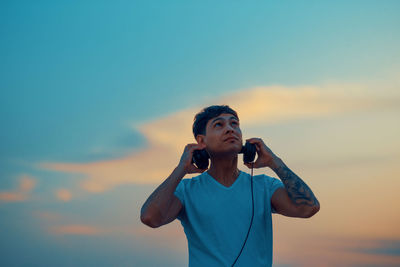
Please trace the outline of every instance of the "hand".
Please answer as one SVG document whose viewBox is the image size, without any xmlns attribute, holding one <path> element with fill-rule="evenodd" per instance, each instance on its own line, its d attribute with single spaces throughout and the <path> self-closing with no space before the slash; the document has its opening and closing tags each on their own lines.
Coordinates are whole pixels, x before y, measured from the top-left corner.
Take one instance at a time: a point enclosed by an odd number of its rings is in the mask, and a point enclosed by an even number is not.
<svg viewBox="0 0 400 267">
<path fill-rule="evenodd" d="M 185 174 L 196 173 L 201 173 L 205 171 L 207 170 L 205 169 L 201 169 L 197 168 L 194 164 L 192 164 L 193 151 L 195 150 L 199 150 L 203 149 L 207 146 L 205 144 L 201 145 L 193 143 L 186 145 L 183 153 L 180 160 L 179 164 L 177 168 L 182 170 L 184 172 L 184 176 Z"/>
<path fill-rule="evenodd" d="M 249 142 L 256 146 L 257 158 L 257 159 L 254 163 L 253 168 L 259 168 L 266 167 L 275 168 L 276 166 L 275 160 L 279 158 L 266 146 L 261 138 L 250 138 L 245 140 Z M 245 165 L 249 168 L 251 168 L 252 164 L 253 163 L 245 163 Z"/>
</svg>

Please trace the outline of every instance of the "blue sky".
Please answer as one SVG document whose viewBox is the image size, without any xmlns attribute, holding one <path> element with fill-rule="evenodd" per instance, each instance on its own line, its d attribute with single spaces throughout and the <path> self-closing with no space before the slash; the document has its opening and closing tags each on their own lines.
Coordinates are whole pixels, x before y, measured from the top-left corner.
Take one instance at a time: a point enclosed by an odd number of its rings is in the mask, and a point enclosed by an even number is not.
<svg viewBox="0 0 400 267">
<path fill-rule="evenodd" d="M 75 1 L 67 3 L 44 1 L 33 3 L 28 1 L 24 3 L 3 2 L 1 18 L 2 46 L 1 83 L 3 88 L 2 107 L 2 120 L 9 130 L 2 132 L 2 156 L 34 159 L 37 155 L 57 157 L 61 159 L 92 159 L 97 155 L 90 155 L 83 149 L 101 143 L 112 150 L 138 146 L 144 141 L 139 134 L 130 132 L 124 127 L 126 121 L 143 121 L 157 117 L 157 114 L 172 112 L 179 108 L 185 108 L 204 97 L 251 86 L 281 83 L 289 85 L 339 81 L 356 82 L 367 79 L 384 79 L 390 69 L 398 67 L 399 20 L 396 15 L 398 3 L 369 1 L 328 4 L 315 1 L 301 2 L 290 1 L 279 5 L 275 2 L 259 2 L 248 5 L 226 2 L 193 4 L 183 3 L 132 3 L 127 1 L 113 4 Z"/>
<path fill-rule="evenodd" d="M 197 2 L 177 1 L 116 1 L 112 3 L 105 1 L 1 1 L 0 6 L 0 122 L 3 127 L 0 133 L 0 192 L 16 192 L 19 185 L 30 195 L 25 200 L 0 202 L 1 217 L 0 227 L 9 231 L 0 233 L 2 250 L 8 243 L 6 261 L 11 264 L 14 254 L 32 249 L 32 253 L 16 262 L 22 264 L 28 262 L 31 256 L 38 265 L 53 265 L 56 258 L 72 258 L 86 266 L 96 262 L 96 257 L 103 257 L 104 266 L 112 265 L 115 257 L 125 258 L 116 264 L 127 265 L 142 254 L 144 264 L 150 260 L 140 252 L 129 258 L 129 251 L 145 249 L 126 236 L 96 235 L 88 239 L 85 235 L 57 237 L 47 230 L 56 222 L 90 224 L 97 221 L 112 228 L 114 222 L 106 222 L 110 216 L 115 219 L 114 226 L 128 225 L 137 219 L 137 209 L 158 183 L 117 186 L 98 194 L 88 193 L 81 183 L 87 176 L 77 171 L 59 171 L 37 168 L 37 163 L 48 162 L 86 164 L 116 160 L 150 147 L 151 139 L 142 132 L 140 127 L 185 110 L 191 110 L 209 102 L 221 100 L 252 88 L 280 85 L 295 91 L 302 86 L 316 86 L 321 93 L 333 84 L 362 86 L 360 99 L 371 94 L 384 98 L 398 99 L 400 59 L 400 1 L 255 1 L 247 4 L 237 1 L 205 1 Z M 280 138 L 294 127 L 311 137 L 311 129 L 324 134 L 323 120 L 308 124 L 299 118 L 292 125 L 283 123 L 266 127 L 250 128 Z M 371 116 L 387 138 L 388 156 L 399 144 L 389 142 L 400 129 L 393 125 L 399 109 Z M 363 130 L 372 122 L 354 116 L 344 123 L 350 127 L 356 119 Z M 379 140 L 371 134 L 362 139 L 376 148 L 382 147 Z M 82 241 L 89 253 L 82 257 L 73 246 Z M 62 202 L 55 195 L 54 190 L 67 189 L 72 198 L 67 195 Z M 43 222 L 43 217 L 34 214 L 57 213 L 57 217 Z M 286 152 L 289 140 L 276 142 L 276 147 Z M 120 249 L 110 252 L 109 263 L 103 252 L 109 251 L 114 241 Z M 129 213 L 129 201 L 137 203 L 132 214 L 124 216 L 122 210 Z M 44 256 L 50 247 L 57 256 L 53 258 Z M 185 261 L 174 255 L 171 266 Z M 98 240 L 92 238 L 106 238 L 108 245 L 100 246 Z M 21 175 L 28 175 L 25 186 L 20 181 Z M 160 253 L 170 254 L 167 248 L 159 249 Z M 332 123 L 344 126 L 333 118 Z M 61 248 L 68 249 L 66 254 L 61 253 Z M 32 241 L 39 245 L 31 248 Z M 352 143 L 358 143 L 355 136 Z M 390 102 L 382 102 L 385 107 Z"/>
</svg>

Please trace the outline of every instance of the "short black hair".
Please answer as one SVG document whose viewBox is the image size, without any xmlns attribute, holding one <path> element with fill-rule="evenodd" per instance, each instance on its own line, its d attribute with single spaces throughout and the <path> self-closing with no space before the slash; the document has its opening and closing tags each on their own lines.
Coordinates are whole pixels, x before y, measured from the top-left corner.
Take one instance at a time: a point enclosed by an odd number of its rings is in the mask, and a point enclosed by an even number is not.
<svg viewBox="0 0 400 267">
<path fill-rule="evenodd" d="M 224 113 L 232 114 L 233 115 L 239 120 L 237 113 L 231 108 L 227 105 L 213 105 L 202 109 L 200 112 L 195 115 L 193 126 L 193 132 L 195 139 L 198 134 L 202 134 L 205 135 L 206 133 L 206 126 L 209 120 L 218 116 Z"/>
</svg>

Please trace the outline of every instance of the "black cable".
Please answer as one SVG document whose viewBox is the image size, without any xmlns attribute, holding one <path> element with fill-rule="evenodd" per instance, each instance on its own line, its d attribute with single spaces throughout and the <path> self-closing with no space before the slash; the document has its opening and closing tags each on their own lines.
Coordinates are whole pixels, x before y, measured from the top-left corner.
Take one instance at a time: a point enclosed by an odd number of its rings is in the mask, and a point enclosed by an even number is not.
<svg viewBox="0 0 400 267">
<path fill-rule="evenodd" d="M 252 225 L 254 214 L 254 205 L 253 188 L 253 167 L 254 163 L 250 163 L 252 164 L 251 171 L 251 183 L 252 201 L 252 213 L 251 222 L 247 233 L 246 238 L 243 244 L 239 254 L 235 260 L 231 267 L 233 267 L 241 254 L 244 247 L 247 241 L 250 230 Z"/>
</svg>

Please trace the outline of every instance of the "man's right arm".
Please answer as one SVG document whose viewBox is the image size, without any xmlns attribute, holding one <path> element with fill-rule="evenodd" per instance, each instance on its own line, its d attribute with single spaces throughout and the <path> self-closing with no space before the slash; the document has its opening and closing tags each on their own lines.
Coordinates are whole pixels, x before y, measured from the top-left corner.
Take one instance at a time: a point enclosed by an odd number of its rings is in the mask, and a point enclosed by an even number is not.
<svg viewBox="0 0 400 267">
<path fill-rule="evenodd" d="M 189 173 L 200 173 L 206 171 L 198 168 L 192 164 L 193 151 L 205 148 L 205 145 L 193 144 L 187 144 L 185 148 L 178 165 L 171 174 L 148 198 L 141 208 L 141 221 L 145 224 L 153 228 L 159 227 L 172 221 L 177 217 L 182 208 L 182 204 L 178 198 L 174 194 L 177 186 L 184 176 Z"/>
<path fill-rule="evenodd" d="M 183 170 L 178 165 L 173 171 L 169 177 L 151 194 L 144 204 L 141 209 L 141 221 L 145 224 L 153 228 L 159 227 L 172 221 L 177 217 L 179 213 L 182 208 L 182 205 L 180 201 L 174 194 L 177 186 L 185 174 Z"/>
</svg>

